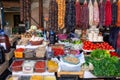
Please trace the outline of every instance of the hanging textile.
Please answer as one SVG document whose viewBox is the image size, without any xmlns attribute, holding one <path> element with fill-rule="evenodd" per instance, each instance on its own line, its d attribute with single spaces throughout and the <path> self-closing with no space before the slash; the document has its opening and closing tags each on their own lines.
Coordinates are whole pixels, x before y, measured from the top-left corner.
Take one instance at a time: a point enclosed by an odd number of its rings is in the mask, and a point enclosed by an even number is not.
<svg viewBox="0 0 120 80">
<path fill-rule="evenodd" d="M 58 20 L 58 16 L 57 18 L 58 12 L 58 7 L 56 1 L 57 0 L 52 0 L 50 1 L 49 10 L 49 27 L 56 31 L 57 31 L 58 25 L 58 21 L 57 23 Z"/>
<path fill-rule="evenodd" d="M 94 1 L 93 10 L 93 24 L 96 26 L 98 26 L 99 22 L 99 10 L 97 1 L 96 0 Z"/>
<path fill-rule="evenodd" d="M 93 8 L 92 1 L 90 0 L 88 5 L 89 13 L 89 25 L 92 26 L 93 24 Z"/>
<path fill-rule="evenodd" d="M 89 24 L 89 11 L 87 1 L 85 0 L 83 5 L 82 6 L 81 15 L 80 22 L 81 20 L 81 25 L 82 27 L 80 28 L 85 29 L 87 29 Z"/>
<path fill-rule="evenodd" d="M 99 24 L 100 28 L 102 26 L 104 26 L 105 18 L 105 9 L 104 11 L 105 7 L 104 9 L 105 6 L 103 0 L 100 0 L 99 7 L 99 17 L 100 21 Z"/>
<path fill-rule="evenodd" d="M 112 5 L 112 25 L 115 25 L 117 21 L 117 5 L 116 0 L 114 0 L 113 4 Z"/>
<path fill-rule="evenodd" d="M 75 4 L 74 4 L 75 3 L 74 0 L 69 0 L 69 2 L 68 2 L 68 15 L 66 15 L 67 16 L 67 24 L 68 24 L 68 28 L 67 29 L 69 30 L 69 32 L 74 32 L 74 29 L 75 29 L 75 25 L 77 25 L 75 24 L 76 21 L 75 21 L 75 14 L 77 14 L 75 13 Z M 67 32 L 68 32 L 68 31 Z"/>
<path fill-rule="evenodd" d="M 117 26 L 119 26 L 120 28 L 120 0 L 118 0 L 118 10 L 117 15 L 118 13 L 117 20 Z"/>
<path fill-rule="evenodd" d="M 80 22 L 81 12 L 80 14 L 81 10 L 81 6 L 79 2 L 79 0 L 77 0 L 75 5 L 76 11 L 76 26 L 79 27 L 80 27 Z"/>
<path fill-rule="evenodd" d="M 112 21 L 112 10 L 111 12 L 112 8 L 111 10 L 111 4 L 110 0 L 107 0 L 105 6 L 105 26 L 110 26 Z"/>
<path fill-rule="evenodd" d="M 58 26 L 61 30 L 62 29 L 65 27 L 65 22 L 64 24 L 65 20 L 64 21 L 65 17 L 65 0 L 56 0 L 58 4 Z"/>
</svg>

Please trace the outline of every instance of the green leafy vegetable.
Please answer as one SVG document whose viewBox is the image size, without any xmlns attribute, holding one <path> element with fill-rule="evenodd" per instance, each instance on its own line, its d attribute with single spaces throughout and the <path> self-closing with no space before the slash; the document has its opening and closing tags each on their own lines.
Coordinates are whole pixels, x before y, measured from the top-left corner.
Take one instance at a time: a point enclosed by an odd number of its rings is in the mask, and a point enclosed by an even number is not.
<svg viewBox="0 0 120 80">
<path fill-rule="evenodd" d="M 104 50 L 96 49 L 97 50 L 93 50 L 91 53 L 91 57 L 98 59 L 101 59 L 106 57 L 110 57 L 110 54 L 106 53 L 106 51 Z"/>
<path fill-rule="evenodd" d="M 116 77 L 120 77 L 120 62 L 118 58 L 116 57 L 111 57 L 107 54 L 109 53 L 107 53 L 103 50 L 104 51 L 100 50 L 96 50 L 91 53 L 91 57 L 85 57 L 87 63 L 90 62 L 93 64 L 94 68 L 95 69 L 91 72 L 95 75 L 101 77 L 113 77 L 111 76 Z M 99 59 L 96 59 L 97 58 Z"/>
</svg>

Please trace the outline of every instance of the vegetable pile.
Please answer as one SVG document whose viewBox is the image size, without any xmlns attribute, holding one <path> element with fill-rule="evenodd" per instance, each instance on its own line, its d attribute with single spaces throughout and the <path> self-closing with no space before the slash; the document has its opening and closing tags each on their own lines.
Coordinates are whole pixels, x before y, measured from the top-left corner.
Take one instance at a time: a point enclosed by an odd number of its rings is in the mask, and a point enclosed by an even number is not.
<svg viewBox="0 0 120 80">
<path fill-rule="evenodd" d="M 108 50 L 114 50 L 114 48 L 107 43 L 106 42 L 98 43 L 95 44 L 89 41 L 85 41 L 84 43 L 83 41 L 83 49 L 86 50 L 93 50 L 97 49 Z"/>
<path fill-rule="evenodd" d="M 86 57 L 86 61 L 87 63 L 90 62 L 93 64 L 94 68 L 95 69 L 91 72 L 96 76 L 98 76 L 101 77 L 99 76 L 104 77 L 112 77 L 112 76 L 116 77 L 114 76 L 119 77 L 120 75 L 120 62 L 118 58 L 114 56 L 112 57 L 110 57 L 110 54 L 103 50 L 93 50 L 95 51 L 91 52 L 91 57 Z"/>
</svg>

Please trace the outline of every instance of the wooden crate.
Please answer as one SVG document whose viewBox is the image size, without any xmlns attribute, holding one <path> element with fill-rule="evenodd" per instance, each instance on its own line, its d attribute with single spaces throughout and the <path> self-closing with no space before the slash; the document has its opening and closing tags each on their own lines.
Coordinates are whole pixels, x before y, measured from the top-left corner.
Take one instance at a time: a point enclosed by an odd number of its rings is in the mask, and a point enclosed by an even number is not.
<svg viewBox="0 0 120 80">
<path fill-rule="evenodd" d="M 57 76 L 60 77 L 62 75 L 77 75 L 81 78 L 83 78 L 84 74 L 84 71 L 79 71 L 81 72 L 57 72 Z"/>
</svg>

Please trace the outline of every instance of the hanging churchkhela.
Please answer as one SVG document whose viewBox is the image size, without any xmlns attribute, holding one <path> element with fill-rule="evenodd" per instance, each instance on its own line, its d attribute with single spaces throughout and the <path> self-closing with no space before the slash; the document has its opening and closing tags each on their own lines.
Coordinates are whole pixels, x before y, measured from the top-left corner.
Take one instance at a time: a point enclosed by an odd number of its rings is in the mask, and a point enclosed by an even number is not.
<svg viewBox="0 0 120 80">
<path fill-rule="evenodd" d="M 24 19 L 24 3 L 23 5 L 24 1 L 22 0 L 20 0 L 20 21 L 22 22 Z"/>
<path fill-rule="evenodd" d="M 99 20 L 100 18 L 99 25 L 100 27 L 104 26 L 105 16 L 105 9 L 104 11 L 105 7 L 104 9 L 104 4 L 103 0 L 100 0 L 99 7 Z"/>
<path fill-rule="evenodd" d="M 118 5 L 117 3 L 118 7 L 118 10 L 117 15 L 118 13 L 117 20 L 117 26 L 120 27 L 120 0 L 118 0 Z"/>
<path fill-rule="evenodd" d="M 50 1 L 49 12 L 49 25 L 50 29 L 55 30 L 53 31 L 57 31 L 58 27 L 58 15 L 57 17 L 58 13 L 58 7 L 56 1 L 57 0 L 52 0 Z"/>
<path fill-rule="evenodd" d="M 97 27 L 99 23 L 99 10 L 97 1 L 96 0 L 94 1 L 93 10 L 93 24 Z"/>
<path fill-rule="evenodd" d="M 111 4 L 110 0 L 107 0 L 105 6 L 105 26 L 110 26 L 112 21 L 112 17 Z"/>
<path fill-rule="evenodd" d="M 67 0 L 56 0 L 58 5 L 58 25 L 59 29 L 63 29 L 65 27 L 65 23 L 63 22 L 65 22 L 64 17 L 65 19 L 65 1 Z"/>
<path fill-rule="evenodd" d="M 87 29 L 88 28 L 89 20 L 89 13 L 87 1 L 85 0 L 83 5 L 82 6 L 82 11 L 81 9 L 82 13 L 81 11 L 81 17 L 80 22 L 81 20 L 81 27 L 82 25 L 81 29 Z"/>
<path fill-rule="evenodd" d="M 66 1 L 66 6 L 65 19 L 65 26 L 68 34 L 70 32 L 69 29 L 67 22 L 67 18 L 69 11 L 68 13 L 69 5 L 69 1 Z"/>
<path fill-rule="evenodd" d="M 76 10 L 76 25 L 79 29 L 81 25 L 80 24 L 81 11 L 81 6 L 79 2 L 79 0 L 76 0 L 75 8 Z"/>
<path fill-rule="evenodd" d="M 89 25 L 92 26 L 93 26 L 93 8 L 92 1 L 90 0 L 88 5 L 89 13 Z"/>
<path fill-rule="evenodd" d="M 69 8 L 68 9 L 67 22 L 68 26 L 67 30 L 70 30 L 68 31 L 66 32 L 70 32 L 74 31 L 75 27 L 75 6 L 74 2 L 75 4 L 74 0 L 70 0 L 68 4 Z"/>
<path fill-rule="evenodd" d="M 117 19 L 117 4 L 116 0 L 114 0 L 112 6 L 112 25 L 116 25 Z"/>
</svg>

